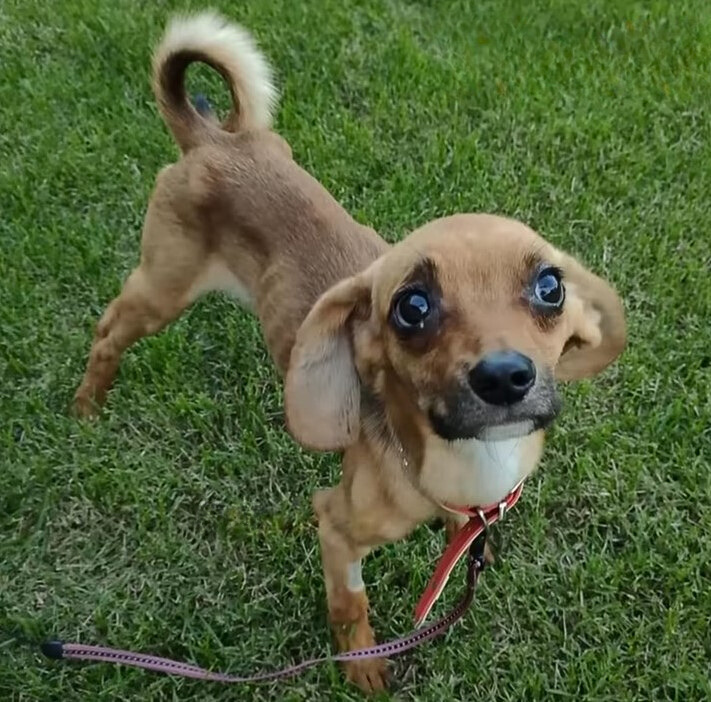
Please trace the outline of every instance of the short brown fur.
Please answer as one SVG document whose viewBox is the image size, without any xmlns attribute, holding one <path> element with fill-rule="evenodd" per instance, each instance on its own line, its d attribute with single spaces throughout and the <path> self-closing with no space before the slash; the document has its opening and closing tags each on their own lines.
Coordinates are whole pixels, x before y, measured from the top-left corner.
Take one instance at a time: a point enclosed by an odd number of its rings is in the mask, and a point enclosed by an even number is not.
<svg viewBox="0 0 711 702">
<path fill-rule="evenodd" d="M 432 428 L 431 413 L 444 413 L 451 394 L 467 393 L 465 373 L 489 351 L 512 348 L 528 355 L 540 371 L 567 380 L 596 374 L 615 359 L 625 346 L 624 319 L 619 299 L 610 286 L 519 222 L 489 215 L 458 215 L 431 222 L 391 248 L 371 229 L 356 223 L 319 183 L 292 160 L 290 147 L 239 103 L 249 104 L 244 77 L 231 74 L 241 57 L 226 55 L 223 46 L 211 51 L 209 35 L 198 48 L 163 44 L 156 54 L 154 86 L 164 118 L 184 150 L 181 160 L 160 172 L 146 215 L 140 263 L 99 322 L 84 378 L 74 402 L 79 415 L 93 415 L 105 399 L 124 351 L 141 337 L 159 332 L 205 291 L 227 289 L 242 298 L 257 314 L 272 358 L 285 378 L 286 415 L 292 436 L 308 448 L 343 451 L 343 477 L 337 486 L 317 492 L 312 501 L 318 520 L 330 619 L 341 651 L 374 644 L 365 591 L 353 579 L 353 568 L 375 546 L 403 538 L 426 519 L 445 518 L 450 538 L 460 525 L 442 508 L 443 503 L 477 504 L 498 499 L 535 468 L 543 447 L 543 429 L 536 429 L 512 441 L 518 457 L 503 482 L 504 465 L 488 464 L 485 451 L 496 451 L 495 442 L 441 439 Z M 429 344 L 407 345 L 392 328 L 393 299 L 425 259 L 432 265 L 445 320 Z M 236 104 L 225 128 L 198 115 L 186 101 L 183 86 L 185 68 L 198 57 L 226 75 Z M 540 260 L 564 270 L 568 299 L 555 323 L 540 325 L 520 295 L 534 261 Z M 365 690 L 378 690 L 386 685 L 386 667 L 381 659 L 346 664 L 347 676 Z"/>
</svg>

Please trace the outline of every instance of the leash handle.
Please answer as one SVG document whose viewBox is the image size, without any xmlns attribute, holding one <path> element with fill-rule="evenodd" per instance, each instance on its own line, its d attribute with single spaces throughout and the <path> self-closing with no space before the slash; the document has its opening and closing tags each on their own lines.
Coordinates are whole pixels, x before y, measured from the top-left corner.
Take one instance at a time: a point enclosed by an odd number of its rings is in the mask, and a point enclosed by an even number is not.
<svg viewBox="0 0 711 702">
<path fill-rule="evenodd" d="M 40 647 L 43 654 L 50 659 L 68 659 L 119 664 L 167 674 L 202 680 L 229 683 L 242 683 L 263 682 L 288 678 L 325 662 L 343 662 L 399 655 L 442 634 L 462 617 L 472 603 L 478 578 L 485 565 L 484 554 L 485 534 L 484 532 L 470 545 L 467 572 L 467 584 L 465 592 L 458 604 L 449 614 L 430 625 L 416 630 L 407 636 L 371 647 L 308 660 L 279 670 L 244 676 L 238 676 L 211 671 L 191 664 L 151 655 L 105 647 L 53 641 L 44 642 Z"/>
</svg>

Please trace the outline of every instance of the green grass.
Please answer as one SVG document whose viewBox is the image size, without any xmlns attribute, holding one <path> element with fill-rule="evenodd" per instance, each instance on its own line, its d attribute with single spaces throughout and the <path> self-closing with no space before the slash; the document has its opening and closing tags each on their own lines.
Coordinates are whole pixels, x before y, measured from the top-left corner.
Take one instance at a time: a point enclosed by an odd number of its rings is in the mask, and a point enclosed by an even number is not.
<svg viewBox="0 0 711 702">
<path fill-rule="evenodd" d="M 549 438 L 545 460 L 501 536 L 498 564 L 483 577 L 474 610 L 447 637 L 394 662 L 394 696 L 401 700 L 704 700 L 709 698 L 711 585 L 710 326 L 711 312 L 711 4 L 704 0 L 634 2 L 615 0 L 450 1 L 224 0 L 215 4 L 253 30 L 277 69 L 284 96 L 276 127 L 291 143 L 296 157 L 356 215 L 392 240 L 433 217 L 458 211 L 491 211 L 519 217 L 611 279 L 623 294 L 629 317 L 630 349 L 603 377 L 567 389 L 567 411 Z M 336 459 L 299 450 L 283 430 L 280 386 L 253 319 L 220 297 L 208 297 L 169 330 L 128 352 L 104 419 L 91 425 L 75 422 L 66 411 L 81 376 L 95 321 L 136 261 L 142 216 L 156 171 L 177 153 L 157 114 L 148 81 L 150 51 L 174 3 L 121 0 L 3 0 L 0 14 L 0 700 L 189 699 L 357 700 L 360 695 L 329 665 L 275 686 L 229 688 L 111 667 L 51 664 L 39 657 L 34 643 L 53 635 L 165 654 L 236 673 L 266 668 L 331 650 L 316 535 L 308 507 L 311 492 L 338 479 Z M 364 566 L 380 638 L 408 632 L 412 608 L 440 550 L 442 535 L 423 527 L 408 541 L 380 549 Z M 213 77 L 200 70 L 193 79 L 223 106 L 226 98 Z M 459 570 L 438 611 L 455 601 L 463 574 Z"/>
</svg>

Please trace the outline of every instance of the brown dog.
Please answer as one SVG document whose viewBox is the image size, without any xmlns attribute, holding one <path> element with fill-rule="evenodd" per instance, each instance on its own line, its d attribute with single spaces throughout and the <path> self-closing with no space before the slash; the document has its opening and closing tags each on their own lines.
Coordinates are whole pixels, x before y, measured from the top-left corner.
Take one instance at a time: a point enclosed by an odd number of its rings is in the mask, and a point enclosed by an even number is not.
<svg viewBox="0 0 711 702">
<path fill-rule="evenodd" d="M 289 146 L 268 128 L 274 95 L 268 65 L 246 32 L 214 15 L 204 14 L 172 22 L 154 57 L 154 87 L 160 109 L 183 152 L 182 160 L 160 172 L 144 226 L 141 261 L 100 321 L 83 381 L 75 396 L 78 413 L 89 416 L 103 402 L 124 350 L 143 336 L 158 332 L 207 290 L 224 290 L 235 294 L 259 316 L 269 351 L 285 379 L 286 418 L 292 435 L 307 448 L 343 451 L 343 477 L 339 486 L 316 493 L 313 503 L 318 519 L 330 619 L 341 650 L 370 646 L 374 641 L 360 569 L 360 561 L 374 546 L 402 538 L 423 521 L 446 515 L 441 504 L 482 505 L 498 501 L 535 468 L 543 448 L 543 431 L 560 410 L 555 382 L 597 374 L 621 353 L 626 339 L 622 305 L 611 287 L 521 223 L 490 215 L 458 215 L 431 222 L 391 248 L 372 230 L 357 224 L 321 186 L 292 160 Z M 185 97 L 184 78 L 189 63 L 203 61 L 221 73 L 231 88 L 234 110 L 222 126 L 196 112 Z M 367 691 L 385 685 L 384 660 L 349 662 L 346 675 Z"/>
</svg>

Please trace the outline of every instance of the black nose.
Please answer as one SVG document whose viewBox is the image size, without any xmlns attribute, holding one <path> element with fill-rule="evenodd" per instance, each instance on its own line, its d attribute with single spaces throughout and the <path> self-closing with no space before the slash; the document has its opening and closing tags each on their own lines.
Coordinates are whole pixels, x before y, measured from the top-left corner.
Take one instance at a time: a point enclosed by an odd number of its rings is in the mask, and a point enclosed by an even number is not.
<svg viewBox="0 0 711 702">
<path fill-rule="evenodd" d="M 510 405 L 522 400 L 534 383 L 536 376 L 535 366 L 529 358 L 515 351 L 498 351 L 490 353 L 483 357 L 470 373 L 469 378 L 470 384 L 475 393 L 487 403 L 495 405 Z"/>
</svg>

